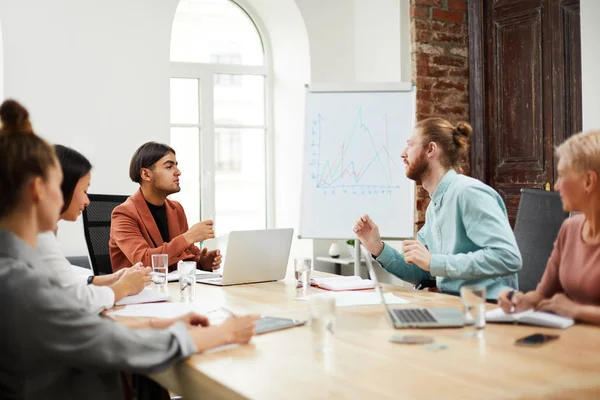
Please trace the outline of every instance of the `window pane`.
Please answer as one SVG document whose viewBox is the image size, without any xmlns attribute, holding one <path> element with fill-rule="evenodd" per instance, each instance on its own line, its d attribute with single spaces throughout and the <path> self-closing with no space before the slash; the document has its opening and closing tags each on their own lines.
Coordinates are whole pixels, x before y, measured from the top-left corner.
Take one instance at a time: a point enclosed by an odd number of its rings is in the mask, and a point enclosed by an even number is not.
<svg viewBox="0 0 600 400">
<path fill-rule="evenodd" d="M 261 39 L 253 23 L 246 13 L 230 0 L 180 0 L 174 19 L 171 41 L 171 61 L 182 62 L 215 63 L 251 65 L 264 65 L 264 53 Z"/>
<path fill-rule="evenodd" d="M 241 230 L 262 229 L 266 228 L 265 137 L 265 131 L 261 129 L 216 129 L 215 134 L 215 155 L 217 167 L 215 175 L 216 225 L 216 234 L 220 237 L 234 230 Z"/>
<path fill-rule="evenodd" d="M 171 120 L 171 124 L 199 124 L 198 112 L 199 96 L 198 88 L 199 88 L 197 79 L 188 79 L 170 78 Z"/>
<path fill-rule="evenodd" d="M 179 168 L 181 170 L 180 183 L 181 191 L 169 197 L 180 202 L 185 210 L 189 226 L 190 226 L 200 221 L 200 172 L 199 141 L 199 130 L 196 128 L 171 128 L 171 146 L 176 152 L 176 156 Z"/>
<path fill-rule="evenodd" d="M 215 74 L 214 80 L 215 84 L 214 89 L 214 112 L 215 124 L 232 124 L 255 125 L 265 125 L 265 119 L 264 76 L 242 75 Z"/>
</svg>

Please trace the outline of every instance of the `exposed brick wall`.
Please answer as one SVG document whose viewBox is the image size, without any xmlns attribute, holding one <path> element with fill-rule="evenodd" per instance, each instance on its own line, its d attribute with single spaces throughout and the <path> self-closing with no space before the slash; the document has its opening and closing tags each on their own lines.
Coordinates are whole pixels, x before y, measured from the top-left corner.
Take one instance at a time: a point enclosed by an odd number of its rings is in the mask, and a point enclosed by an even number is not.
<svg viewBox="0 0 600 400">
<path fill-rule="evenodd" d="M 469 121 L 468 70 L 468 45 L 467 0 L 410 0 L 413 81 L 416 85 L 417 121 L 433 116 L 445 118 L 455 123 L 461 120 Z M 416 230 L 420 229 L 425 219 L 425 210 L 430 201 L 427 192 L 418 185 L 417 190 L 417 201 Z"/>
</svg>

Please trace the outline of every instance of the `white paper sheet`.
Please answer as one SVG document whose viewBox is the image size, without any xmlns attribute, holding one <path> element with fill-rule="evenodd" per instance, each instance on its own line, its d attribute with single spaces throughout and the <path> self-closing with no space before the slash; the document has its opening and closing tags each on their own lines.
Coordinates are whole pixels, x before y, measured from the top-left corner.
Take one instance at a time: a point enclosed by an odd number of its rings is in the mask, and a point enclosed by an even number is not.
<svg viewBox="0 0 600 400">
<path fill-rule="evenodd" d="M 160 302 L 165 301 L 170 299 L 170 295 L 163 293 L 159 293 L 155 291 L 150 287 L 146 287 L 139 294 L 125 297 L 117 302 L 116 305 L 125 305 L 147 303 L 156 302 Z"/>
<path fill-rule="evenodd" d="M 336 300 L 336 306 L 340 307 L 351 306 L 374 305 L 381 304 L 381 298 L 379 294 L 374 291 L 346 291 L 344 292 L 331 292 L 315 294 L 308 296 L 297 298 L 297 300 L 307 301 L 309 297 L 318 296 L 333 296 Z M 387 305 L 406 304 L 411 302 L 404 298 L 397 296 L 392 293 L 385 293 L 384 295 Z"/>
<path fill-rule="evenodd" d="M 120 310 L 108 312 L 109 315 L 117 316 L 140 317 L 173 318 L 181 316 L 191 312 L 194 312 L 205 315 L 209 312 L 213 311 L 216 307 L 208 307 L 192 303 L 168 302 L 162 303 L 140 304 L 129 305 Z"/>
</svg>

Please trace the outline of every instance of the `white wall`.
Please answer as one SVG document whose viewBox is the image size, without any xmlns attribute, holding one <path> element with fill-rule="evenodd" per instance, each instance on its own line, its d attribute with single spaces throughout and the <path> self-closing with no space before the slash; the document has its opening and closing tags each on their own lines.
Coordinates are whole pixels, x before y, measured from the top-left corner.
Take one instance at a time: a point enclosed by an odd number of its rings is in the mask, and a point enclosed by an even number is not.
<svg viewBox="0 0 600 400">
<path fill-rule="evenodd" d="M 355 81 L 354 48 L 354 21 L 353 0 L 295 0 L 304 20 L 310 45 L 311 67 L 311 82 L 351 82 Z"/>
<path fill-rule="evenodd" d="M 311 68 L 311 82 L 394 82 L 401 81 L 401 61 L 408 61 L 405 65 L 410 66 L 410 38 L 406 36 L 406 30 L 401 36 L 401 26 L 407 28 L 409 24 L 408 14 L 402 15 L 401 9 L 408 5 L 408 0 L 295 0 L 302 14 L 307 29 L 310 46 Z"/>
<path fill-rule="evenodd" d="M 401 47 L 400 0 L 373 0 L 369 1 L 354 0 L 354 45 L 355 79 L 359 82 L 401 82 Z"/>
<path fill-rule="evenodd" d="M 91 192 L 128 194 L 136 188 L 127 177 L 129 160 L 135 149 L 142 143 L 149 140 L 168 141 L 169 137 L 169 50 L 171 26 L 176 0 L 0 0 L 3 27 L 5 70 L 5 95 L 19 99 L 29 108 L 35 130 L 52 142 L 72 146 L 87 156 L 94 165 Z M 59 231 L 67 254 L 81 254 L 86 248 L 80 224 L 61 224 Z"/>
<path fill-rule="evenodd" d="M 583 126 L 583 130 L 600 129 L 600 76 L 598 72 L 600 68 L 600 53 L 598 43 L 600 36 L 600 24 L 597 23 L 600 19 L 600 2 L 596 0 L 581 0 L 580 5 L 581 27 L 582 78 L 581 80 L 582 88 Z"/>
</svg>

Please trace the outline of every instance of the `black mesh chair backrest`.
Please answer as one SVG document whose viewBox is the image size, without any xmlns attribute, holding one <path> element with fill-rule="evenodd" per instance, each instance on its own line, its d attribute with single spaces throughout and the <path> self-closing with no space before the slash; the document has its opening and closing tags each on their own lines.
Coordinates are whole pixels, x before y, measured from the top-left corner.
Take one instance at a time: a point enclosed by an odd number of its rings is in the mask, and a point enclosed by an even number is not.
<svg viewBox="0 0 600 400">
<path fill-rule="evenodd" d="M 563 211 L 559 193 L 533 189 L 521 189 L 521 193 L 515 225 L 514 232 L 523 260 L 523 267 L 519 274 L 519 289 L 524 292 L 534 290 L 540 281 L 543 274 L 559 230 L 564 220 L 568 217 L 568 213 Z"/>
<path fill-rule="evenodd" d="M 113 273 L 109 252 L 109 245 L 111 218 L 113 209 L 122 203 L 129 197 L 124 195 L 111 195 L 89 194 L 90 204 L 83 212 L 83 220 L 85 237 L 93 270 L 95 275 L 101 275 Z"/>
</svg>

